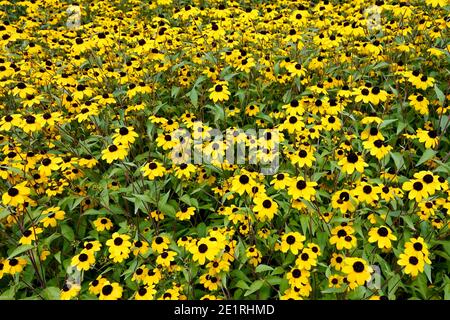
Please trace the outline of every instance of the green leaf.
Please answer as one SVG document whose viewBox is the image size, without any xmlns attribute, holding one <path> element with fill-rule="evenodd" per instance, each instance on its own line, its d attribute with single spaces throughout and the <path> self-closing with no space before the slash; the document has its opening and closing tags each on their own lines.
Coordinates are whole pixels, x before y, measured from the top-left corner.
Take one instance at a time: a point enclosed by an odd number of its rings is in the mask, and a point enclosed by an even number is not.
<svg viewBox="0 0 450 320">
<path fill-rule="evenodd" d="M 414 231 L 416 230 L 412 221 L 411 217 L 408 215 L 403 215 L 401 216 L 403 220 L 408 226 L 410 228 Z"/>
<path fill-rule="evenodd" d="M 236 284 L 235 287 L 240 288 L 246 290 L 248 290 L 250 288 L 243 280 L 239 280 Z"/>
<path fill-rule="evenodd" d="M 390 124 L 395 122 L 399 120 L 397 119 L 386 119 L 388 120 L 384 120 L 380 125 L 380 128 L 383 128 L 389 125 Z"/>
<path fill-rule="evenodd" d="M 388 281 L 388 297 L 390 300 L 393 299 L 395 300 L 395 293 L 397 290 L 399 286 L 401 281 L 400 282 L 401 278 L 400 275 L 396 274 Z"/>
<path fill-rule="evenodd" d="M 271 275 L 277 275 L 282 274 L 286 271 L 281 267 L 276 267 L 271 273 Z"/>
<path fill-rule="evenodd" d="M 199 236 L 202 237 L 206 236 L 206 227 L 205 223 L 201 222 L 203 223 L 200 223 L 197 227 L 197 231 Z"/>
<path fill-rule="evenodd" d="M 177 97 L 180 90 L 180 87 L 173 86 L 171 90 L 171 96 L 172 98 L 176 98 Z"/>
<path fill-rule="evenodd" d="M 75 237 L 73 229 L 68 225 L 64 224 L 62 224 L 61 227 L 61 233 L 65 239 L 66 238 L 69 242 L 73 241 Z"/>
<path fill-rule="evenodd" d="M 429 282 L 432 283 L 433 283 L 431 275 L 431 266 L 429 264 L 425 264 L 424 267 L 424 272 L 427 277 Z"/>
<path fill-rule="evenodd" d="M 0 212 L 0 220 L 4 218 L 5 218 L 10 215 L 10 211 L 6 208 L 4 209 Z"/>
<path fill-rule="evenodd" d="M 194 88 L 185 95 L 190 98 L 191 103 L 196 107 L 198 106 L 198 93 L 196 89 Z"/>
<path fill-rule="evenodd" d="M 441 90 L 436 86 L 438 85 L 435 85 L 434 88 L 436 95 L 441 105 L 443 105 L 443 104 L 445 100 L 445 96 Z"/>
<path fill-rule="evenodd" d="M 311 216 L 309 215 L 301 215 L 300 218 L 301 225 L 302 229 L 303 235 L 306 235 L 309 228 L 309 219 L 311 219 Z"/>
<path fill-rule="evenodd" d="M 422 296 L 423 299 L 427 299 L 428 297 L 428 292 L 427 281 L 426 276 L 422 273 L 423 274 L 419 274 L 416 281 L 418 290 Z"/>
<path fill-rule="evenodd" d="M 15 296 L 17 289 L 17 285 L 13 285 L 15 286 L 12 286 L 7 290 L 3 292 L 0 296 L 0 300 L 13 300 Z"/>
<path fill-rule="evenodd" d="M 432 149 L 426 149 L 422 156 L 421 157 L 416 165 L 416 167 L 417 167 L 423 163 L 431 159 L 436 155 L 436 151 Z"/>
<path fill-rule="evenodd" d="M 397 169 L 399 172 L 404 165 L 404 160 L 403 155 L 397 152 L 390 152 L 390 155 L 394 161 L 395 165 Z"/>
<path fill-rule="evenodd" d="M 271 271 L 275 269 L 274 268 L 270 266 L 263 264 L 261 264 L 259 265 L 255 268 L 255 270 L 258 274 L 259 273 L 267 271 Z"/>
<path fill-rule="evenodd" d="M 61 251 L 58 251 L 57 253 L 53 255 L 54 257 L 58 262 L 59 263 L 61 264 Z"/>
<path fill-rule="evenodd" d="M 8 257 L 8 259 L 10 259 L 21 254 L 22 253 L 31 249 L 35 247 L 34 246 L 30 244 L 26 244 L 28 245 L 22 245 L 18 247 L 14 250 L 11 253 Z"/>
<path fill-rule="evenodd" d="M 43 290 L 42 289 L 41 295 L 47 300 L 60 300 L 60 289 L 56 287 L 48 287 Z"/>
<path fill-rule="evenodd" d="M 444 287 L 444 299 L 446 300 L 450 300 L 450 279 L 447 277 L 445 277 L 445 281 L 446 285 Z"/>
<path fill-rule="evenodd" d="M 250 287 L 245 293 L 244 296 L 248 296 L 257 291 L 261 288 L 264 283 L 264 281 L 262 280 L 258 280 L 254 282 L 253 282 Z"/>
<path fill-rule="evenodd" d="M 49 246 L 50 246 L 51 242 L 60 237 L 62 235 L 58 233 L 53 233 L 53 234 L 43 240 L 46 245 Z"/>
</svg>

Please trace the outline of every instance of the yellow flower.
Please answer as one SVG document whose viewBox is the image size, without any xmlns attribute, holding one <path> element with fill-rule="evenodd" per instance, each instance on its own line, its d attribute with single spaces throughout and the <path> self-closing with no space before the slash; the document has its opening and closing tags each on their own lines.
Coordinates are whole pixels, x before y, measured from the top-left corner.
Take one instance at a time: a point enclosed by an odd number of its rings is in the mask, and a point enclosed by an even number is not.
<svg viewBox="0 0 450 320">
<path fill-rule="evenodd" d="M 130 251 L 131 243 L 129 240 L 131 236 L 124 234 L 120 234 L 116 232 L 112 234 L 112 238 L 106 241 L 106 245 L 109 247 L 108 250 L 110 254 L 109 258 L 113 259 L 113 262 L 119 263 L 128 258 Z"/>
<path fill-rule="evenodd" d="M 255 205 L 253 209 L 258 220 L 262 222 L 267 221 L 271 221 L 278 210 L 278 204 L 270 198 L 265 195 L 261 196 L 254 197 L 254 201 Z"/>
<path fill-rule="evenodd" d="M 210 93 L 209 98 L 215 102 L 227 101 L 229 99 L 230 91 L 228 91 L 228 83 L 224 81 L 220 81 L 215 84 L 214 87 L 210 88 L 209 91 Z"/>
<path fill-rule="evenodd" d="M 107 280 L 102 287 L 101 292 L 100 290 L 99 300 L 117 300 L 121 298 L 122 297 L 123 289 L 119 284 L 115 282 L 111 283 Z"/>
<path fill-rule="evenodd" d="M 73 257 L 71 261 L 71 266 L 76 267 L 78 271 L 82 271 L 82 270 L 86 271 L 90 269 L 93 264 L 95 264 L 95 259 L 93 254 L 89 252 L 83 252 Z"/>
<path fill-rule="evenodd" d="M 139 135 L 135 132 L 133 127 L 129 126 L 127 127 L 122 127 L 118 129 L 115 130 L 116 133 L 112 136 L 113 142 L 116 145 L 124 145 L 126 146 L 135 142 L 135 140 L 138 136 Z"/>
<path fill-rule="evenodd" d="M 174 261 L 175 257 L 178 254 L 174 251 L 168 250 L 169 251 L 164 251 L 156 258 L 156 262 L 157 264 L 167 268 L 170 266 L 172 261 Z"/>
<path fill-rule="evenodd" d="M 43 229 L 38 227 L 32 227 L 23 232 L 23 236 L 20 238 L 19 243 L 23 245 L 28 244 L 30 244 L 37 239 L 37 234 L 39 234 L 43 232 Z"/>
<path fill-rule="evenodd" d="M 368 165 L 363 159 L 362 156 L 361 156 L 354 152 L 350 152 L 347 156 L 342 158 L 338 163 L 342 168 L 342 170 L 348 174 L 352 174 L 355 171 L 362 173 L 364 172 L 364 168 L 369 166 Z"/>
<path fill-rule="evenodd" d="M 151 246 L 152 250 L 156 252 L 161 253 L 165 250 L 169 248 L 170 240 L 168 237 L 164 236 L 158 236 L 154 238 L 154 239 Z"/>
<path fill-rule="evenodd" d="M 65 212 L 58 207 L 52 207 L 43 211 L 42 214 L 44 217 L 41 221 L 44 227 L 49 227 L 47 226 L 56 227 L 57 225 L 57 221 L 61 221 L 64 220 L 65 216 Z"/>
<path fill-rule="evenodd" d="M 60 292 L 60 299 L 63 300 L 70 300 L 78 295 L 81 289 L 81 286 L 77 284 L 71 283 L 66 282 L 63 286 Z"/>
<path fill-rule="evenodd" d="M 7 192 L 3 194 L 2 199 L 2 201 L 4 205 L 9 205 L 15 207 L 29 201 L 31 200 L 27 197 L 29 196 L 31 191 L 30 188 L 26 187 L 27 182 L 26 181 L 9 188 Z"/>
<path fill-rule="evenodd" d="M 439 142 L 439 136 L 438 136 L 436 131 L 434 130 L 429 130 L 429 131 L 421 129 L 418 129 L 416 134 L 418 139 L 419 139 L 419 142 L 424 143 L 427 149 L 431 148 L 435 148 Z"/>
<path fill-rule="evenodd" d="M 157 290 L 156 290 L 154 285 L 143 285 L 145 286 L 141 286 L 136 293 L 135 298 L 135 300 L 154 300 L 154 295 L 156 294 Z"/>
<path fill-rule="evenodd" d="M 183 208 L 179 211 L 176 214 L 176 218 L 181 221 L 188 220 L 195 214 L 195 207 L 186 207 L 188 208 Z"/>
<path fill-rule="evenodd" d="M 99 217 L 101 218 L 97 218 L 93 223 L 97 231 L 100 232 L 106 230 L 110 230 L 113 226 L 113 225 L 112 221 L 108 218 L 104 217 Z"/>
<path fill-rule="evenodd" d="M 317 186 L 317 182 L 310 182 L 305 181 L 302 177 L 298 177 L 297 179 L 293 179 L 289 186 L 288 190 L 288 194 L 294 198 L 295 199 L 300 199 L 298 198 L 304 199 L 309 201 L 310 200 L 315 196 L 316 192 L 315 187 Z"/>
<path fill-rule="evenodd" d="M 21 257 L 17 257 L 17 258 L 8 259 L 3 262 L 4 263 L 3 272 L 6 273 L 13 275 L 17 273 L 20 273 L 27 264 L 27 260 Z"/>
<path fill-rule="evenodd" d="M 282 235 L 281 239 L 280 250 L 284 253 L 288 252 L 286 251 L 290 251 L 295 255 L 297 255 L 299 251 L 303 248 L 303 242 L 306 238 L 301 234 L 297 232 L 290 232 Z"/>
<path fill-rule="evenodd" d="M 122 160 L 127 156 L 128 152 L 127 148 L 123 145 L 118 145 L 112 144 L 106 149 L 102 150 L 102 155 L 101 159 L 108 161 L 107 162 L 107 163 L 111 163 L 115 160 Z"/>
<path fill-rule="evenodd" d="M 207 259 L 208 260 L 214 260 L 214 259 L 219 252 L 220 249 L 217 244 L 212 242 L 205 238 L 201 238 L 201 239 L 197 241 L 197 243 L 190 246 L 189 250 L 192 254 L 193 256 L 192 258 L 194 262 L 197 261 L 200 265 L 204 265 Z"/>
<path fill-rule="evenodd" d="M 392 246 L 391 241 L 393 241 L 397 240 L 397 238 L 388 227 L 384 226 L 380 227 L 371 228 L 369 232 L 369 237 L 368 241 L 371 243 L 377 242 L 378 247 L 381 249 L 390 249 Z"/>
<path fill-rule="evenodd" d="M 406 253 L 406 252 L 399 255 L 399 259 L 397 263 L 401 266 L 404 266 L 403 270 L 405 274 L 409 274 L 413 277 L 416 277 L 420 272 L 421 274 L 424 270 L 424 262 L 423 255 L 419 252 L 410 252 Z"/>
<path fill-rule="evenodd" d="M 149 178 L 147 179 L 153 180 L 158 177 L 162 177 L 166 174 L 166 170 L 162 164 L 158 162 L 153 160 L 145 165 L 145 166 L 141 168 L 142 173 L 143 171 L 143 176 Z"/>
<path fill-rule="evenodd" d="M 196 166 L 192 164 L 184 163 L 179 164 L 181 165 L 173 165 L 174 170 L 175 172 L 174 174 L 177 178 L 182 179 L 184 178 L 189 179 L 193 173 L 194 174 L 196 171 Z"/>
<path fill-rule="evenodd" d="M 366 281 L 370 280 L 373 270 L 364 259 L 358 258 L 353 258 L 347 257 L 349 258 L 345 258 L 344 263 L 342 270 L 346 275 L 347 273 L 347 278 L 348 282 L 353 283 L 356 285 L 364 285 Z"/>
</svg>

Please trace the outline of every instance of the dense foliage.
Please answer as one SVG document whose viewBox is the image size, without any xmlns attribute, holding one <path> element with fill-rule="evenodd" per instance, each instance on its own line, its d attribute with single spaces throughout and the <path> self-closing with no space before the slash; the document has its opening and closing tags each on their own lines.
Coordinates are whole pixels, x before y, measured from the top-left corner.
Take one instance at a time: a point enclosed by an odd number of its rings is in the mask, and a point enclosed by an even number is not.
<svg viewBox="0 0 450 320">
<path fill-rule="evenodd" d="M 0 255 L 0 298 L 5 299 L 439 299 L 450 299 L 449 106 L 449 0 L 375 1 L 271 1 L 83 0 L 78 3 L 57 0 L 5 1 L 0 1 Z M 235 144 L 241 143 L 260 161 L 241 163 L 219 160 Z M 177 148 L 191 139 L 173 134 L 181 129 L 198 142 L 194 151 L 208 155 L 210 161 L 194 162 L 188 151 Z M 279 159 L 277 171 L 265 175 L 261 165 Z M 247 129 L 268 129 L 256 138 L 246 133 Z M 231 139 L 215 139 L 218 132 L 231 132 Z"/>
</svg>

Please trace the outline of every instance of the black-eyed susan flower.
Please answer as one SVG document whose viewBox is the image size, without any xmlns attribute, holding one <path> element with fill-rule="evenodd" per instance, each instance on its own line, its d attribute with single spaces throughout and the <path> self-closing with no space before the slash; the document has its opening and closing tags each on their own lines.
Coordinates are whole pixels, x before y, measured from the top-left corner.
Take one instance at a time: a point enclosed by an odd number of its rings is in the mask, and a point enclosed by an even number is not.
<svg viewBox="0 0 450 320">
<path fill-rule="evenodd" d="M 335 253 L 333 253 L 331 258 L 330 265 L 336 269 L 338 271 L 342 270 L 344 263 L 345 256 L 341 254 Z"/>
<path fill-rule="evenodd" d="M 134 143 L 135 140 L 138 136 L 139 135 L 135 132 L 133 127 L 129 126 L 127 127 L 121 127 L 115 130 L 116 133 L 112 136 L 113 142 L 116 145 L 126 145 Z"/>
<path fill-rule="evenodd" d="M 85 271 L 90 270 L 91 266 L 95 264 L 95 258 L 93 254 L 94 253 L 87 252 L 83 252 L 73 257 L 71 261 L 71 266 L 76 267 L 78 271 L 84 270 Z"/>
<path fill-rule="evenodd" d="M 369 266 L 366 260 L 359 258 L 347 257 L 344 261 L 344 265 L 342 270 L 346 275 L 348 282 L 353 283 L 357 285 L 364 285 L 366 281 L 369 281 L 371 277 L 371 274 L 373 271 L 372 267 Z"/>
<path fill-rule="evenodd" d="M 331 203 L 333 208 L 338 209 L 343 213 L 350 212 L 354 212 L 358 203 L 358 201 L 355 197 L 354 195 L 354 191 L 351 191 L 346 189 L 342 189 L 342 190 L 335 192 L 331 198 Z"/>
<path fill-rule="evenodd" d="M 123 289 L 120 285 L 119 283 L 115 282 L 111 283 L 108 281 L 103 284 L 103 285 L 100 291 L 99 300 L 117 300 L 121 298 L 123 293 Z"/>
<path fill-rule="evenodd" d="M 432 149 L 436 147 L 439 142 L 439 137 L 436 131 L 434 130 L 429 130 L 418 129 L 416 133 L 416 135 L 419 140 L 419 142 L 424 143 L 425 147 L 425 148 L 429 149 L 431 148 Z"/>
<path fill-rule="evenodd" d="M 298 232 L 287 232 L 289 233 L 284 233 L 281 238 L 281 242 L 279 245 L 279 250 L 285 253 L 289 251 L 291 251 L 294 255 L 298 255 L 299 250 L 303 249 L 303 243 L 306 238 L 301 234 Z"/>
<path fill-rule="evenodd" d="M 429 171 L 422 171 L 414 173 L 414 178 L 418 179 L 419 181 L 423 183 L 424 189 L 430 196 L 436 194 L 434 193 L 440 189 L 440 184 L 437 176 L 434 175 L 433 172 Z"/>
<path fill-rule="evenodd" d="M 302 199 L 308 200 L 308 201 L 312 199 L 316 193 L 315 187 L 317 186 L 317 182 L 312 181 L 306 181 L 301 177 L 296 178 L 298 179 L 292 179 L 288 189 L 288 194 L 294 198 L 297 199 L 301 198 Z"/>
<path fill-rule="evenodd" d="M 109 218 L 103 217 L 98 217 L 93 223 L 97 231 L 100 232 L 105 230 L 109 230 L 113 227 L 113 223 L 112 222 Z"/>
<path fill-rule="evenodd" d="M 56 227 L 58 222 L 64 220 L 65 216 L 65 212 L 58 207 L 52 207 L 47 209 L 42 212 L 43 220 L 42 218 L 41 222 L 45 228 L 50 227 L 48 226 L 55 227 Z"/>
<path fill-rule="evenodd" d="M 255 182 L 250 175 L 244 173 L 240 175 L 237 175 L 233 178 L 231 186 L 231 191 L 236 192 L 241 195 L 245 192 L 246 192 L 251 195 L 252 189 L 256 184 Z"/>
<path fill-rule="evenodd" d="M 355 188 L 354 193 L 354 194 L 357 198 L 359 202 L 365 202 L 370 205 L 379 200 L 379 196 L 378 195 L 381 191 L 379 187 L 378 186 L 374 186 L 365 182 L 362 182 L 359 186 Z"/>
<path fill-rule="evenodd" d="M 444 6 L 448 5 L 448 0 L 426 0 L 425 3 L 430 6 L 435 7 L 446 7 Z"/>
<path fill-rule="evenodd" d="M 411 252 L 411 251 L 407 253 L 406 252 L 399 255 L 399 258 L 397 262 L 401 267 L 402 265 L 404 273 L 410 275 L 415 278 L 418 274 L 423 272 L 425 263 L 423 257 L 423 255 L 419 252 Z"/>
<path fill-rule="evenodd" d="M 278 204 L 270 198 L 266 196 L 262 196 L 258 197 L 255 197 L 254 200 L 255 205 L 253 209 L 258 220 L 263 221 L 261 222 L 267 221 L 271 221 L 278 210 Z"/>
<path fill-rule="evenodd" d="M 435 80 L 433 77 L 431 77 L 421 74 L 419 71 L 415 70 L 416 71 L 409 72 L 405 72 L 405 74 L 409 82 L 411 83 L 418 89 L 426 90 L 426 89 L 434 84 Z"/>
<path fill-rule="evenodd" d="M 157 264 L 167 268 L 171 265 L 171 262 L 175 260 L 175 256 L 178 254 L 176 252 L 171 250 L 166 250 L 168 251 L 164 251 L 156 258 L 156 262 Z"/>
<path fill-rule="evenodd" d="M 19 240 L 19 243 L 23 245 L 30 244 L 37 239 L 37 235 L 43 232 L 43 229 L 39 227 L 34 227 L 34 226 L 24 231 L 22 236 Z"/>
<path fill-rule="evenodd" d="M 79 293 L 81 289 L 81 286 L 78 284 L 74 283 L 66 282 L 63 286 L 60 292 L 60 299 L 63 300 L 70 300 L 78 296 Z"/>
<path fill-rule="evenodd" d="M 429 100 L 425 97 L 423 95 L 419 94 L 417 95 L 413 94 L 408 97 L 408 100 L 410 100 L 410 104 L 414 109 L 414 110 L 418 112 L 422 115 L 428 115 L 429 111 L 428 104 L 429 106 Z"/>
<path fill-rule="evenodd" d="M 254 267 L 258 266 L 261 262 L 262 260 L 262 256 L 261 252 L 257 249 L 255 245 L 251 246 L 246 249 L 246 256 L 249 260 L 248 259 L 248 263 Z"/>
<path fill-rule="evenodd" d="M 190 163 L 182 163 L 178 165 L 173 165 L 174 174 L 177 178 L 181 179 L 186 178 L 184 179 L 189 179 L 196 171 L 196 166 Z"/>
<path fill-rule="evenodd" d="M 356 171 L 360 173 L 364 172 L 364 168 L 369 166 L 368 165 L 364 160 L 362 156 L 354 152 L 350 152 L 337 163 L 342 167 L 342 170 L 348 174 L 352 174 L 355 170 Z"/>
<path fill-rule="evenodd" d="M 188 220 L 195 214 L 195 207 L 185 207 L 176 212 L 176 218 L 181 221 Z"/>
<path fill-rule="evenodd" d="M 4 266 L 3 268 L 3 272 L 9 274 L 14 275 L 14 274 L 22 272 L 22 271 L 27 264 L 27 260 L 21 257 L 18 257 L 14 258 L 8 259 L 3 262 Z"/>
<path fill-rule="evenodd" d="M 212 242 L 205 238 L 200 238 L 196 243 L 189 247 L 189 252 L 193 255 L 192 258 L 194 262 L 197 261 L 200 265 L 204 265 L 207 259 L 209 261 L 214 260 L 214 259 L 219 252 L 219 248 L 217 244 L 217 243 Z"/>
<path fill-rule="evenodd" d="M 132 251 L 134 256 L 141 255 L 145 255 L 149 250 L 149 244 L 147 241 L 143 240 L 135 240 L 133 243 Z"/>
<path fill-rule="evenodd" d="M 208 274 L 203 274 L 199 279 L 200 284 L 202 284 L 207 290 L 214 291 L 218 289 L 219 289 L 220 281 L 220 277 L 219 279 L 216 275 L 212 275 L 207 273 Z"/>
<path fill-rule="evenodd" d="M 391 229 L 385 226 L 380 226 L 382 227 L 375 227 L 370 229 L 368 241 L 372 243 L 376 242 L 379 248 L 382 249 L 388 249 L 392 248 L 392 241 L 398 240 L 397 239 L 397 237 L 392 233 Z"/>
<path fill-rule="evenodd" d="M 331 288 L 340 288 L 343 282 L 343 277 L 339 275 L 335 274 L 332 274 L 328 279 L 328 287 Z"/>
<path fill-rule="evenodd" d="M 135 300 L 153 300 L 155 295 L 157 291 L 154 285 L 142 285 L 144 286 L 140 286 L 135 295 Z"/>
<path fill-rule="evenodd" d="M 141 168 L 142 173 L 143 171 L 143 176 L 149 178 L 147 179 L 153 180 L 158 177 L 162 177 L 166 174 L 166 170 L 165 168 L 160 162 L 153 160 Z"/>
<path fill-rule="evenodd" d="M 419 180 L 415 179 L 403 183 L 402 188 L 404 191 L 408 191 L 408 198 L 411 199 L 415 199 L 416 202 L 421 202 L 422 200 L 423 199 L 428 197 L 428 189 L 425 188 L 423 182 Z"/>
<path fill-rule="evenodd" d="M 281 190 L 286 188 L 290 183 L 290 178 L 288 173 L 279 173 L 274 176 L 274 177 L 270 182 L 276 190 Z"/>
<path fill-rule="evenodd" d="M 317 265 L 317 254 L 316 254 L 309 248 L 303 248 L 303 249 L 297 258 L 295 262 L 296 265 L 299 269 L 304 270 L 311 270 L 312 267 Z"/>
<path fill-rule="evenodd" d="M 353 235 L 354 231 L 354 229 L 350 226 L 337 226 L 331 230 L 332 235 L 329 240 L 330 244 L 335 245 L 337 249 L 338 250 L 355 248 L 357 244 L 357 240 L 355 236 Z"/>
<path fill-rule="evenodd" d="M 209 90 L 210 93 L 209 98 L 215 102 L 220 102 L 229 100 L 230 92 L 228 89 L 228 83 L 225 81 L 219 81 L 211 88 Z"/>
<path fill-rule="evenodd" d="M 300 286 L 304 283 L 307 283 L 310 275 L 309 271 L 305 269 L 301 269 L 297 267 L 293 267 L 286 275 L 286 277 L 288 281 L 291 286 Z"/>
<path fill-rule="evenodd" d="M 106 245 L 108 246 L 108 252 L 110 253 L 109 258 L 113 260 L 113 262 L 119 263 L 128 258 L 129 257 L 130 249 L 132 244 L 129 240 L 130 236 L 126 234 L 120 234 L 116 232 L 112 234 L 112 238 L 106 241 Z"/>
<path fill-rule="evenodd" d="M 363 145 L 365 149 L 369 150 L 370 154 L 374 156 L 379 160 L 384 158 L 393 148 L 393 147 L 389 145 L 381 139 L 376 139 L 378 140 L 371 140 L 365 141 L 364 140 Z"/>
<path fill-rule="evenodd" d="M 152 250 L 157 251 L 155 252 L 161 253 L 169 248 L 170 240 L 167 236 L 161 235 L 160 236 L 156 236 L 153 240 L 151 246 Z"/>
<path fill-rule="evenodd" d="M 428 264 L 431 264 L 431 260 L 429 258 L 429 253 L 428 246 L 424 239 L 422 237 L 418 237 L 416 238 L 411 238 L 406 242 L 405 243 L 405 251 L 404 249 L 405 254 L 410 254 L 421 253 L 423 257 L 424 262 Z"/>
<path fill-rule="evenodd" d="M 102 244 L 97 240 L 94 240 L 90 241 L 85 241 L 83 244 L 83 250 L 80 252 L 89 253 L 94 253 L 100 251 Z"/>
<path fill-rule="evenodd" d="M 5 192 L 2 196 L 2 201 L 4 205 L 7 205 L 15 207 L 24 203 L 31 200 L 27 197 L 31 194 L 31 189 L 26 186 L 27 182 L 26 181 L 9 188 L 7 192 Z"/>
<path fill-rule="evenodd" d="M 107 163 L 111 163 L 116 160 L 122 160 L 126 157 L 128 153 L 128 149 L 123 145 L 119 145 L 111 144 L 106 149 L 102 150 L 102 155 L 101 159 L 106 160 Z"/>
</svg>

